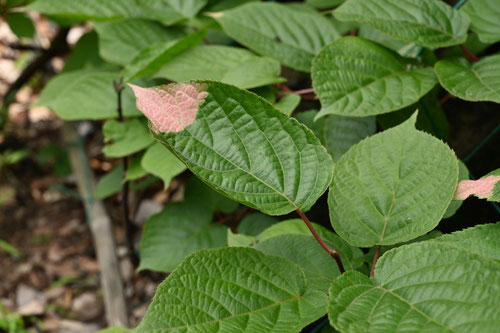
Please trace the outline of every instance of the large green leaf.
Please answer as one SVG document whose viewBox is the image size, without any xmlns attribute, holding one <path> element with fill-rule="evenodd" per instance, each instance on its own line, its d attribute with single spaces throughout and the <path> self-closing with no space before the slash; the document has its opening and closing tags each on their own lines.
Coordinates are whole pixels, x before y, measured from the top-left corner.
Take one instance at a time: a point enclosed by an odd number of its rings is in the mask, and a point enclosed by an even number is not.
<svg viewBox="0 0 500 333">
<path fill-rule="evenodd" d="M 126 0 L 114 1 L 92 0 L 74 0 L 70 1 L 50 0 L 38 0 L 27 7 L 27 10 L 38 11 L 48 15 L 67 18 L 89 19 L 104 20 L 140 17 L 157 20 L 167 25 L 173 24 L 181 20 L 192 17 L 206 4 L 206 0 Z"/>
<path fill-rule="evenodd" d="M 437 81 L 432 68 L 422 68 L 410 69 L 403 59 L 396 54 L 374 43 L 358 37 L 344 37 L 325 47 L 313 61 L 312 78 L 313 87 L 321 102 L 322 108 L 317 118 L 328 114 L 335 114 L 347 116 L 364 116 L 380 114 L 400 109 L 416 102 L 430 90 L 435 85 Z"/>
<path fill-rule="evenodd" d="M 462 99 L 469 101 L 490 101 L 500 103 L 500 55 L 493 55 L 482 59 L 478 62 L 470 64 L 464 59 L 442 60 L 436 63 L 434 68 L 437 75 L 442 86 L 452 94 Z"/>
<path fill-rule="evenodd" d="M 340 275 L 339 269 L 335 261 L 319 244 L 312 235 L 290 234 L 286 234 L 268 239 L 255 245 L 256 249 L 265 253 L 286 258 L 298 264 L 304 271 L 308 284 L 312 289 L 322 291 L 326 293 L 334 278 Z M 335 248 L 333 244 L 327 242 L 330 247 Z"/>
<path fill-rule="evenodd" d="M 141 50 L 137 56 L 125 67 L 123 74 L 125 81 L 130 81 L 136 78 L 153 74 L 160 70 L 164 65 L 185 51 L 199 44 L 203 39 L 206 32 L 204 31 L 199 31 L 177 40 L 166 42 L 160 42 L 149 46 Z"/>
<path fill-rule="evenodd" d="M 184 202 L 168 204 L 163 211 L 151 217 L 146 223 L 141 240 L 141 260 L 138 270 L 148 269 L 156 271 L 167 272 L 171 272 L 186 256 L 199 249 L 222 247 L 227 245 L 226 229 L 223 225 L 211 223 L 212 211 L 209 206 L 203 205 L 195 201 L 186 201 Z"/>
<path fill-rule="evenodd" d="M 168 147 L 199 177 L 219 192 L 237 201 L 270 215 L 278 215 L 285 214 L 297 209 L 308 210 L 324 191 L 331 181 L 333 166 L 332 160 L 317 138 L 307 127 L 288 117 L 266 101 L 254 94 L 223 83 L 208 81 L 197 81 L 186 84 L 176 84 L 146 89 L 133 86 L 137 97 L 137 105 L 149 118 L 156 133 L 155 137 Z"/>
<path fill-rule="evenodd" d="M 145 126 L 143 122 L 138 119 L 133 119 L 128 121 L 122 122 L 115 120 L 109 120 L 104 124 L 103 129 L 104 141 L 108 143 L 102 150 L 105 155 L 109 157 L 120 157 L 127 156 L 143 149 L 150 145 L 153 141 L 146 126 Z"/>
<path fill-rule="evenodd" d="M 182 172 L 186 169 L 185 165 L 181 162 L 169 151 L 163 147 L 161 143 L 156 142 L 147 149 L 141 161 L 141 166 L 150 173 L 161 178 L 164 184 L 164 187 L 167 188 L 174 177 Z"/>
<path fill-rule="evenodd" d="M 252 3 L 221 13 L 217 13 L 215 16 L 225 32 L 232 38 L 256 52 L 265 55 L 273 57 L 281 62 L 282 64 L 301 71 L 309 72 L 312 59 L 321 49 L 325 45 L 339 37 L 333 26 L 325 17 L 307 12 L 301 12 L 283 5 L 272 3 Z"/>
<path fill-rule="evenodd" d="M 387 252 L 377 262 L 373 279 L 356 272 L 348 272 L 335 280 L 330 289 L 329 318 L 334 327 L 343 332 L 400 332 L 404 331 L 427 332 L 496 332 L 500 323 L 500 271 L 499 254 L 500 224 L 496 223 L 469 229 L 432 240 L 400 247 Z"/>
<path fill-rule="evenodd" d="M 116 109 L 116 93 L 113 87 L 113 81 L 118 81 L 120 76 L 118 72 L 99 70 L 77 70 L 66 73 L 60 74 L 53 78 L 45 87 L 37 104 L 49 107 L 60 117 L 65 120 L 97 119 L 110 118 L 114 118 L 118 116 Z M 134 105 L 134 98 L 130 88 L 126 87 L 122 94 L 122 98 L 123 112 L 125 116 L 131 116 L 140 114 Z"/>
<path fill-rule="evenodd" d="M 144 319 L 136 330 L 137 333 L 148 332 L 292 332 L 298 332 L 305 326 L 325 314 L 327 305 L 327 296 L 322 292 L 309 290 L 303 271 L 294 263 L 284 258 L 266 255 L 256 250 L 247 248 L 226 248 L 215 250 L 201 250 L 185 259 L 177 269 L 160 285 Z"/>
<path fill-rule="evenodd" d="M 354 246 L 369 247 L 376 245 L 390 245 L 410 240 L 426 233 L 437 225 L 451 201 L 458 181 L 458 165 L 454 152 L 443 142 L 425 133 L 415 130 L 416 112 L 411 118 L 400 125 L 368 138 L 360 142 L 343 155 L 336 165 L 334 179 L 330 188 L 328 201 L 332 226 L 340 236 Z"/>
<path fill-rule="evenodd" d="M 494 43 L 500 41 L 500 22 L 498 19 L 500 15 L 500 7 L 497 0 L 475 0 L 471 1 L 467 1 L 461 9 L 470 17 L 471 23 L 471 30 L 476 32 L 481 42 L 488 43 Z"/>
<path fill-rule="evenodd" d="M 409 42 L 414 42 L 420 45 L 431 49 L 459 44 L 465 42 L 469 23 L 468 17 L 461 12 L 455 10 L 444 2 L 437 0 L 387 0 L 383 1 L 373 0 L 348 0 L 332 13 L 337 19 L 345 21 L 355 21 L 367 24 L 394 38 Z"/>
<path fill-rule="evenodd" d="M 143 19 L 125 19 L 123 20 L 96 23 L 94 27 L 99 36 L 99 52 L 102 57 L 109 62 L 121 65 L 126 65 L 138 55 L 141 50 L 156 43 L 172 41 L 181 37 L 185 34 L 180 29 L 172 28 L 167 28 L 156 22 Z"/>
<path fill-rule="evenodd" d="M 245 49 L 233 47 L 217 45 L 201 45 L 184 52 L 173 59 L 156 74 L 157 77 L 164 77 L 174 81 L 181 82 L 198 79 L 204 79 L 215 80 L 230 84 L 247 89 L 275 83 L 283 81 L 279 76 L 281 71 L 280 64 L 271 58 L 259 57 Z"/>
<path fill-rule="evenodd" d="M 316 135 L 321 141 L 335 162 L 356 143 L 369 136 L 375 133 L 376 127 L 375 117 L 371 116 L 367 117 L 348 117 L 335 115 L 331 115 L 321 118 L 316 121 L 313 120 L 319 112 L 312 110 L 297 114 L 295 118 L 306 125 L 313 130 Z"/>
</svg>

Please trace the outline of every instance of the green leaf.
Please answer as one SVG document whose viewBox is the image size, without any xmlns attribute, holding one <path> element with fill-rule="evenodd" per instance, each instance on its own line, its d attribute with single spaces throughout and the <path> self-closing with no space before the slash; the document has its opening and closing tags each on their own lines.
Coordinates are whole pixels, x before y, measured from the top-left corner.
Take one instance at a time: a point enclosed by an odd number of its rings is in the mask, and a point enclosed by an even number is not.
<svg viewBox="0 0 500 333">
<path fill-rule="evenodd" d="M 120 165 L 114 168 L 114 169 L 103 176 L 101 178 L 98 182 L 96 187 L 95 196 L 98 199 L 104 199 L 117 193 L 121 190 L 122 186 L 123 176 L 123 167 L 120 163 Z"/>
<path fill-rule="evenodd" d="M 139 154 L 132 159 L 129 165 L 126 173 L 125 180 L 132 181 L 132 180 L 136 180 L 145 176 L 148 174 L 147 172 L 141 165 L 143 154 Z"/>
<path fill-rule="evenodd" d="M 186 51 L 169 61 L 168 66 L 165 66 L 154 76 L 167 78 L 171 80 L 181 82 L 198 79 L 204 79 L 215 80 L 234 85 L 246 89 L 258 87 L 284 81 L 279 77 L 281 69 L 280 64 L 276 61 L 270 58 L 262 57 L 257 56 L 245 49 L 233 47 L 217 45 L 201 45 Z"/>
<path fill-rule="evenodd" d="M 454 195 L 453 200 L 464 200 L 468 197 L 472 195 L 482 199 L 486 199 L 489 201 L 493 201 L 500 202 L 500 169 L 496 169 L 478 180 L 463 180 L 459 182 Z"/>
<path fill-rule="evenodd" d="M 243 218 L 238 225 L 236 229 L 240 234 L 244 234 L 252 236 L 256 236 L 267 228 L 279 221 L 276 218 L 266 215 L 259 213 L 253 213 Z"/>
<path fill-rule="evenodd" d="M 139 53 L 143 49 L 159 42 L 169 42 L 182 37 L 184 34 L 181 29 L 173 28 L 167 28 L 156 22 L 143 19 L 126 19 L 122 20 L 96 23 L 94 27 L 99 36 L 99 53 L 106 61 L 121 65 L 126 65 L 134 59 Z"/>
<path fill-rule="evenodd" d="M 246 248 L 226 248 L 214 250 L 201 250 L 185 259 L 177 269 L 160 285 L 144 319 L 136 330 L 137 333 L 150 332 L 298 332 L 306 325 L 321 317 L 326 311 L 327 299 L 325 293 L 309 290 L 303 271 L 295 263 L 280 257 L 265 255 L 257 250 Z"/>
<path fill-rule="evenodd" d="M 448 121 L 446 116 L 437 97 L 437 93 L 440 89 L 433 89 L 416 103 L 403 109 L 389 113 L 378 115 L 377 120 L 380 125 L 383 129 L 387 129 L 399 125 L 409 118 L 414 114 L 415 110 L 420 110 L 417 117 L 416 128 L 431 134 L 442 140 L 447 140 L 450 130 Z"/>
<path fill-rule="evenodd" d="M 500 14 L 500 8 L 496 0 L 475 0 L 471 1 L 467 1 L 462 9 L 469 17 L 471 21 L 471 30 L 478 34 L 480 41 L 487 43 L 495 43 L 500 41 L 500 22 L 498 18 Z"/>
<path fill-rule="evenodd" d="M 229 247 L 247 247 L 251 246 L 254 242 L 255 240 L 255 236 L 251 236 L 243 234 L 239 234 L 233 233 L 228 227 L 227 232 L 227 242 Z"/>
<path fill-rule="evenodd" d="M 296 108 L 300 103 L 301 99 L 300 95 L 294 94 L 288 94 L 284 96 L 279 100 L 279 101 L 274 104 L 275 107 L 280 110 L 287 115 L 290 116 Z"/>
<path fill-rule="evenodd" d="M 415 130 L 416 112 L 411 118 L 400 125 L 375 135 L 360 142 L 343 155 L 336 165 L 334 178 L 330 188 L 328 200 L 330 211 L 330 218 L 333 228 L 341 237 L 354 246 L 369 247 L 376 245 L 390 245 L 410 240 L 426 233 L 434 228 L 440 221 L 450 203 L 457 184 L 458 174 L 457 160 L 453 151 L 441 141 L 425 133 Z"/>
<path fill-rule="evenodd" d="M 329 313 L 330 321 L 335 328 L 343 332 L 397 332 L 402 331 L 435 332 L 492 332 L 498 329 L 500 314 L 500 299 L 497 294 L 500 287 L 500 273 L 499 252 L 500 224 L 496 223 L 469 229 L 432 240 L 399 247 L 384 254 L 377 262 L 373 279 L 356 272 L 348 272 L 335 280 L 330 289 L 330 300 Z"/>
<path fill-rule="evenodd" d="M 187 84 L 175 84 L 147 89 L 133 86 L 136 93 L 138 106 L 150 119 L 156 132 L 155 137 L 167 146 L 199 177 L 220 193 L 269 215 L 282 215 L 297 209 L 308 210 L 324 191 L 331 181 L 333 165 L 330 157 L 319 141 L 309 129 L 290 118 L 261 98 L 254 94 L 223 83 L 208 81 L 198 81 Z"/>
<path fill-rule="evenodd" d="M 207 11 L 212 12 L 221 11 L 237 7 L 250 2 L 257 2 L 261 0 L 208 0 Z"/>
<path fill-rule="evenodd" d="M 32 20 L 23 13 L 19 13 L 13 12 L 15 13 L 9 13 L 6 19 L 8 25 L 11 30 L 17 37 L 22 38 L 33 38 L 35 32 L 35 28 Z"/>
<path fill-rule="evenodd" d="M 321 102 L 322 108 L 317 118 L 328 114 L 335 114 L 347 116 L 364 116 L 380 114 L 400 109 L 416 102 L 436 85 L 437 80 L 431 68 L 422 68 L 410 69 L 403 59 L 396 54 L 374 43 L 358 37 L 344 37 L 325 47 L 313 61 L 312 78 L 313 87 Z"/>
<path fill-rule="evenodd" d="M 186 183 L 186 187 L 184 196 L 185 200 L 191 200 L 196 201 L 200 203 L 207 204 L 211 207 L 213 211 L 220 212 L 227 214 L 231 213 L 238 208 L 239 204 L 236 202 L 228 198 L 221 195 L 205 184 L 198 177 L 192 176 Z"/>
<path fill-rule="evenodd" d="M 320 140 L 332 157 L 334 162 L 337 162 L 342 155 L 346 152 L 355 144 L 365 138 L 375 133 L 376 127 L 375 117 L 349 117 L 334 115 L 326 116 L 315 121 L 314 120 L 318 112 L 314 110 L 298 113 L 295 118 L 313 130 L 316 135 Z"/>
<path fill-rule="evenodd" d="M 133 0 L 108 1 L 96 0 L 75 0 L 71 1 L 49 0 L 38 0 L 26 7 L 27 11 L 38 11 L 44 14 L 58 17 L 69 18 L 84 19 L 107 20 L 129 18 L 139 18 L 139 17 L 157 20 L 166 25 L 171 25 L 184 19 L 193 17 L 206 3 L 206 0 L 143 0 L 139 1 Z"/>
<path fill-rule="evenodd" d="M 319 244 L 311 235 L 288 234 L 284 234 L 259 243 L 255 245 L 256 249 L 266 254 L 280 256 L 291 260 L 299 265 L 304 271 L 308 285 L 311 289 L 321 291 L 326 293 L 334 278 L 341 275 L 335 261 Z M 333 248 L 336 246 L 328 242 L 326 243 Z"/>
<path fill-rule="evenodd" d="M 130 64 L 125 67 L 123 74 L 125 81 L 131 82 L 130 81 L 136 78 L 153 74 L 160 70 L 164 65 L 185 51 L 197 45 L 202 41 L 206 31 L 199 31 L 175 41 L 165 42 L 159 42 L 141 50 L 138 55 L 134 58 Z"/>
<path fill-rule="evenodd" d="M 99 68 L 102 71 L 112 71 L 118 68 L 114 66 L 106 63 L 99 55 L 99 48 L 97 34 L 92 31 L 82 36 L 75 45 L 70 55 L 66 60 L 63 69 L 61 73 L 66 73 L 78 70 L 90 70 Z"/>
<path fill-rule="evenodd" d="M 500 55 L 492 55 L 494 56 L 485 57 L 478 62 L 470 64 L 464 59 L 446 60 L 442 60 L 436 63 L 434 69 L 442 86 L 452 94 L 464 100 L 471 101 L 488 101 L 500 103 Z"/>
<path fill-rule="evenodd" d="M 355 260 L 363 255 L 360 249 L 353 247 L 338 236 L 324 227 L 316 223 L 312 223 L 313 227 L 318 232 L 319 236 L 333 246 L 331 247 L 338 251 L 346 269 L 352 269 L 359 266 L 357 261 Z M 303 220 L 297 219 L 291 219 L 273 225 L 268 228 L 256 236 L 254 243 L 259 243 L 283 235 L 297 234 L 300 235 L 312 235 Z"/>
<path fill-rule="evenodd" d="M 345 1 L 343 0 L 306 0 L 305 3 L 306 3 L 317 8 L 329 8 L 337 6 L 343 2 Z"/>
<path fill-rule="evenodd" d="M 147 149 L 141 161 L 141 166 L 148 172 L 161 178 L 164 184 L 164 188 L 167 189 L 172 179 L 186 169 L 185 165 L 181 162 L 167 149 L 160 143 L 156 142 Z"/>
<path fill-rule="evenodd" d="M 372 0 L 348 0 L 332 13 L 336 18 L 343 21 L 355 21 L 367 24 L 394 38 L 408 42 L 413 42 L 431 49 L 455 45 L 465 42 L 469 25 L 469 18 L 460 11 L 455 10 L 442 1 L 436 0 L 388 0 L 384 1 Z"/>
<path fill-rule="evenodd" d="M 53 78 L 45 87 L 37 104 L 51 108 L 59 117 L 65 120 L 97 119 L 114 118 L 118 116 L 116 109 L 116 93 L 113 87 L 113 81 L 118 81 L 120 76 L 118 72 L 97 70 L 77 70 L 60 74 Z M 130 116 L 139 115 L 139 113 L 134 105 L 134 99 L 130 88 L 126 87 L 122 94 L 123 112 L 125 116 Z"/>
<path fill-rule="evenodd" d="M 318 14 L 312 14 L 308 12 L 301 12 L 276 3 L 252 3 L 221 13 L 216 13 L 214 16 L 221 25 L 224 31 L 233 39 L 260 54 L 275 58 L 283 64 L 300 71 L 309 72 L 312 59 L 325 45 L 339 37 L 339 35 L 330 22 L 324 17 Z"/>
<path fill-rule="evenodd" d="M 358 31 L 358 36 L 384 46 L 387 48 L 399 53 L 401 55 L 398 51 L 406 47 L 408 44 L 407 42 L 395 39 L 392 37 L 366 24 L 361 24 Z"/>
<path fill-rule="evenodd" d="M 461 206 L 463 202 L 462 200 L 452 200 L 445 213 L 443 217 L 443 219 L 449 218 L 449 217 L 453 216 L 456 212 Z M 458 180 L 459 183 L 464 180 L 468 180 L 469 178 L 469 171 L 466 165 L 460 160 L 458 160 L 459 171 Z"/>
<path fill-rule="evenodd" d="M 141 240 L 141 260 L 138 270 L 148 269 L 163 272 L 170 272 L 188 255 L 195 251 L 208 248 L 222 247 L 227 246 L 226 227 L 222 225 L 211 223 L 212 213 L 211 209 L 207 206 L 198 204 L 196 201 L 186 201 L 184 202 L 168 204 L 163 211 L 151 217 L 146 223 Z"/>
<path fill-rule="evenodd" d="M 10 255 L 18 259 L 21 257 L 21 253 L 18 249 L 8 242 L 4 240 L 0 239 L 0 249 L 6 252 Z"/>
<path fill-rule="evenodd" d="M 147 128 L 141 120 L 137 119 L 133 119 L 128 121 L 122 122 L 115 120 L 108 120 L 102 128 L 104 137 L 104 141 L 108 143 L 102 150 L 107 157 L 121 157 L 130 155 L 147 147 L 154 142 Z"/>
</svg>

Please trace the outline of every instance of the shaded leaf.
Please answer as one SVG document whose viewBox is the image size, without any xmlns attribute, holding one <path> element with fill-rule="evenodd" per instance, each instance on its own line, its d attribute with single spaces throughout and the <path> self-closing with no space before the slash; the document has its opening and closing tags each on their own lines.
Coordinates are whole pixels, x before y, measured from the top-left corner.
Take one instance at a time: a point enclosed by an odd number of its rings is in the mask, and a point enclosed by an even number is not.
<svg viewBox="0 0 500 333">
<path fill-rule="evenodd" d="M 380 114 L 400 109 L 416 102 L 430 90 L 438 82 L 431 68 L 422 68 L 410 69 L 403 59 L 396 54 L 374 43 L 358 37 L 344 37 L 325 47 L 313 61 L 312 79 L 313 87 L 321 102 L 322 108 L 317 118 L 329 114 L 335 114 L 347 116 L 364 116 Z"/>
<path fill-rule="evenodd" d="M 163 272 L 170 272 L 188 255 L 197 250 L 209 248 L 222 247 L 227 245 L 226 227 L 218 224 L 211 223 L 212 212 L 208 207 L 192 201 L 186 201 L 184 202 L 168 204 L 163 211 L 151 217 L 146 223 L 141 240 L 141 260 L 138 270 L 148 269 Z"/>
<path fill-rule="evenodd" d="M 238 202 L 232 200 L 226 197 L 221 195 L 204 183 L 198 178 L 193 175 L 186 183 L 185 195 L 184 196 L 185 200 L 191 200 L 199 202 L 201 204 L 206 204 L 212 207 L 212 211 L 221 212 L 227 214 L 232 212 L 237 209 L 239 205 Z"/>
<path fill-rule="evenodd" d="M 332 157 L 335 162 L 356 143 L 369 136 L 375 133 L 376 127 L 375 117 L 349 117 L 334 115 L 329 115 L 314 121 L 314 119 L 319 112 L 312 110 L 297 114 L 295 118 L 313 130 L 316 135 L 320 140 Z"/>
<path fill-rule="evenodd" d="M 248 215 L 241 220 L 236 229 L 239 233 L 248 235 L 252 236 L 256 236 L 267 228 L 279 221 L 276 218 L 266 215 L 259 213 L 253 213 Z"/>
<path fill-rule="evenodd" d="M 457 184 L 458 174 L 457 160 L 453 151 L 441 141 L 425 133 L 415 130 L 416 112 L 411 118 L 400 125 L 365 139 L 350 149 L 337 163 L 335 169 L 335 176 L 331 185 L 328 199 L 331 223 L 334 229 L 341 237 L 354 246 L 369 247 L 376 245 L 390 245 L 410 240 L 431 231 L 440 221 L 450 203 Z"/>
<path fill-rule="evenodd" d="M 151 305 L 136 332 L 166 332 L 179 331 L 222 332 L 298 332 L 305 326 L 322 316 L 326 310 L 327 298 L 324 293 L 309 290 L 302 270 L 294 263 L 284 258 L 266 255 L 254 249 L 233 247 L 215 250 L 201 250 L 187 258 L 180 265 L 159 287 Z"/>
<path fill-rule="evenodd" d="M 301 99 L 300 95 L 294 94 L 288 94 L 284 96 L 279 100 L 279 101 L 274 104 L 275 107 L 280 110 L 287 115 L 290 116 L 298 105 L 300 104 Z"/>
<path fill-rule="evenodd" d="M 35 33 L 35 28 L 33 23 L 31 19 L 23 13 L 12 12 L 8 14 L 6 18 L 6 22 L 13 33 L 19 38 L 33 38 Z"/>
<path fill-rule="evenodd" d="M 466 40 L 468 27 L 470 23 L 468 17 L 461 12 L 454 9 L 442 1 L 436 0 L 388 0 L 384 1 L 372 0 L 348 0 L 332 13 L 337 19 L 345 21 L 355 21 L 367 24 L 394 38 L 408 42 L 414 42 L 422 46 L 433 49 L 435 48 L 456 45 L 462 43 Z"/>
<path fill-rule="evenodd" d="M 320 15 L 307 12 L 301 12 L 283 5 L 275 3 L 251 3 L 222 13 L 218 13 L 214 16 L 221 25 L 224 31 L 233 39 L 260 54 L 275 58 L 283 64 L 300 71 L 309 72 L 312 59 L 321 49 L 325 45 L 339 37 L 333 26 L 327 19 Z"/>
<path fill-rule="evenodd" d="M 120 163 L 120 165 L 114 168 L 114 169 L 103 176 L 101 178 L 98 182 L 96 187 L 95 196 L 98 199 L 104 199 L 119 192 L 122 188 L 123 174 L 123 167 Z"/>
</svg>

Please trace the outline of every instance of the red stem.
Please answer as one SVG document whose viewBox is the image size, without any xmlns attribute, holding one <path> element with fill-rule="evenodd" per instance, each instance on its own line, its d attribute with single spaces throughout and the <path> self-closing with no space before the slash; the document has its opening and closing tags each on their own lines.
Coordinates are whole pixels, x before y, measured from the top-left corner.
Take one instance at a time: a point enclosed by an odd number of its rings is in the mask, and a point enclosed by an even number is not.
<svg viewBox="0 0 500 333">
<path fill-rule="evenodd" d="M 468 58 L 474 62 L 478 62 L 480 59 L 476 56 L 463 45 L 461 44 L 459 44 L 460 49 L 466 54 Z"/>
<path fill-rule="evenodd" d="M 382 246 L 378 245 L 375 252 L 371 268 L 370 275 L 368 276 L 373 277 L 375 268 L 380 252 L 381 247 Z"/>
<path fill-rule="evenodd" d="M 442 105 L 448 101 L 456 97 L 449 93 L 446 95 L 439 101 L 440 105 Z"/>
<path fill-rule="evenodd" d="M 342 262 L 340 256 L 336 250 L 330 248 L 325 242 L 319 235 L 312 225 L 310 221 L 307 217 L 301 210 L 297 208 L 296 210 L 299 215 L 306 224 L 309 229 L 314 237 L 324 250 L 328 252 L 333 258 L 336 262 L 340 272 L 342 275 L 345 271 L 345 270 Z"/>
<path fill-rule="evenodd" d="M 312 88 L 306 88 L 308 89 L 303 89 L 291 92 L 294 94 L 298 94 L 298 95 L 314 93 L 314 89 Z"/>
</svg>

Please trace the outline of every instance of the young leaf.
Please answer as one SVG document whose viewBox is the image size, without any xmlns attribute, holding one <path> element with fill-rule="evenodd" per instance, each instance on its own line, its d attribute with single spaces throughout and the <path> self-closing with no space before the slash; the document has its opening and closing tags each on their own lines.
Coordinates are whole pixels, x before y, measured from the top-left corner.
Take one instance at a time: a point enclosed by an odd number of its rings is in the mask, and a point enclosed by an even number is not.
<svg viewBox="0 0 500 333">
<path fill-rule="evenodd" d="M 58 75 L 51 80 L 45 87 L 37 104 L 49 107 L 60 117 L 65 120 L 97 119 L 110 118 L 114 118 L 118 116 L 116 109 L 116 93 L 113 88 L 113 81 L 119 81 L 119 73 L 115 72 L 94 69 L 90 70 L 77 70 Z M 125 116 L 140 115 L 135 106 L 133 95 L 131 89 L 127 87 L 122 93 L 123 112 Z"/>
<path fill-rule="evenodd" d="M 368 138 L 360 142 L 343 155 L 336 165 L 334 178 L 330 188 L 328 200 L 330 211 L 330 220 L 336 232 L 352 246 L 369 247 L 376 245 L 389 245 L 407 241 L 429 232 L 437 225 L 451 201 L 457 184 L 458 172 L 457 160 L 453 151 L 441 141 L 425 133 L 415 130 L 416 112 L 411 118 L 400 125 Z"/>
<path fill-rule="evenodd" d="M 442 86 L 452 94 L 462 99 L 469 101 L 488 101 L 500 103 L 500 55 L 493 55 L 482 59 L 478 62 L 470 64 L 464 59 L 446 60 L 442 60 L 436 63 L 434 69 Z"/>
<path fill-rule="evenodd" d="M 123 20 L 104 22 L 99 22 L 94 25 L 94 28 L 97 32 L 99 36 L 99 53 L 106 61 L 121 65 L 126 65 L 136 57 L 141 50 L 154 44 L 161 42 L 168 42 L 182 37 L 184 34 L 180 29 L 172 28 L 167 28 L 156 22 L 143 19 L 125 19 Z"/>
<path fill-rule="evenodd" d="M 327 297 L 323 292 L 309 290 L 303 271 L 294 263 L 284 258 L 266 255 L 256 250 L 248 248 L 225 248 L 214 250 L 201 250 L 186 258 L 181 264 L 158 288 L 156 295 L 143 320 L 135 332 L 205 332 L 298 332 L 305 326 L 326 313 Z"/>
<path fill-rule="evenodd" d="M 182 82 L 192 80 L 206 79 L 211 80 L 215 80 L 234 85 L 246 89 L 258 87 L 284 81 L 279 77 L 281 69 L 280 64 L 272 58 L 260 57 L 245 49 L 227 46 L 217 45 L 200 45 L 184 52 L 173 59 L 154 76 L 159 77 L 164 77 L 174 81 Z M 206 66 L 209 62 L 210 66 Z"/>
<path fill-rule="evenodd" d="M 454 195 L 453 200 L 464 200 L 468 197 L 472 195 L 482 199 L 486 199 L 489 201 L 493 201 L 500 202 L 500 168 L 494 171 L 483 177 L 478 180 L 463 180 L 459 182 Z"/>
<path fill-rule="evenodd" d="M 95 193 L 95 197 L 99 199 L 104 199 L 119 192 L 122 188 L 123 172 L 123 166 L 119 165 L 109 172 L 102 177 L 97 184 Z"/>
<path fill-rule="evenodd" d="M 156 142 L 147 149 L 141 161 L 141 166 L 148 172 L 161 178 L 164 184 L 164 188 L 167 189 L 171 181 L 174 177 L 181 173 L 186 169 L 185 165 L 181 162 L 167 149 L 160 143 Z"/>
<path fill-rule="evenodd" d="M 359 263 L 355 263 L 355 260 L 363 255 L 362 251 L 359 248 L 353 247 L 338 236 L 324 227 L 316 223 L 312 223 L 315 229 L 322 238 L 333 246 L 339 253 L 346 268 L 347 269 L 352 269 L 357 267 Z M 302 220 L 298 219 L 291 219 L 273 225 L 268 228 L 256 236 L 253 243 L 263 242 L 276 237 L 283 235 L 297 234 L 310 236 L 310 231 Z"/>
<path fill-rule="evenodd" d="M 223 29 L 229 36 L 257 53 L 275 58 L 283 64 L 300 71 L 309 72 L 312 59 L 321 49 L 325 45 L 339 37 L 332 24 L 323 16 L 306 12 L 301 12 L 283 5 L 274 3 L 251 3 L 222 13 L 215 13 L 214 16 L 221 25 Z"/>
<path fill-rule="evenodd" d="M 289 259 L 299 265 L 304 271 L 308 284 L 311 289 L 321 291 L 326 293 L 334 278 L 340 275 L 338 267 L 330 255 L 325 251 L 321 247 L 315 239 L 311 235 L 291 234 L 286 234 L 271 238 L 256 244 L 254 248 L 266 254 L 279 256 Z M 335 244 L 326 241 L 330 247 L 335 248 Z"/>
<path fill-rule="evenodd" d="M 456 45 L 466 41 L 468 27 L 470 23 L 468 17 L 461 12 L 454 9 L 442 1 L 436 0 L 388 0 L 384 1 L 372 0 L 348 0 L 334 11 L 333 15 L 338 19 L 344 21 L 355 21 L 367 24 L 394 38 L 409 42 L 414 42 L 422 46 L 434 49 L 440 47 Z"/>
<path fill-rule="evenodd" d="M 254 94 L 223 83 L 208 81 L 198 81 L 185 84 L 181 83 L 147 89 L 133 86 L 137 99 L 138 108 L 150 119 L 156 138 L 166 145 L 199 177 L 219 192 L 237 201 L 270 215 L 282 215 L 297 209 L 308 210 L 324 191 L 331 181 L 333 164 L 329 155 L 311 131 L 293 119 L 289 118 L 266 101 Z"/>
<path fill-rule="evenodd" d="M 199 31 L 175 41 L 165 42 L 160 42 L 152 45 L 140 51 L 138 55 L 134 58 L 130 64 L 125 67 L 123 74 L 125 81 L 130 81 L 136 78 L 145 76 L 156 73 L 158 71 L 167 63 L 181 53 L 197 45 L 202 41 L 206 31 Z"/>
<path fill-rule="evenodd" d="M 9 27 L 14 34 L 19 38 L 33 38 L 35 32 L 35 28 L 32 20 L 23 13 L 14 13 L 16 12 L 7 14 L 6 21 Z"/>
<path fill-rule="evenodd" d="M 141 240 L 141 260 L 138 270 L 148 269 L 163 272 L 171 272 L 188 255 L 197 250 L 202 249 L 219 247 L 223 247 L 227 245 L 226 231 L 227 228 L 219 224 L 211 223 L 212 212 L 209 206 L 201 205 L 195 201 L 186 201 L 184 202 L 168 204 L 163 211 L 151 217 L 146 223 Z"/>
<path fill-rule="evenodd" d="M 467 1 L 461 9 L 470 17 L 471 23 L 471 30 L 477 33 L 479 37 L 479 40 L 485 43 L 495 43 L 500 41 L 500 22 L 498 18 L 500 15 L 500 7 L 497 0 L 475 0 L 473 1 Z"/>
<path fill-rule="evenodd" d="M 337 162 L 343 154 L 349 150 L 353 145 L 365 138 L 375 133 L 376 127 L 375 117 L 371 116 L 367 117 L 348 117 L 335 115 L 331 115 L 321 118 L 316 121 L 313 120 L 319 112 L 312 110 L 297 114 L 295 118 L 313 130 L 316 135 L 321 141 L 332 157 L 334 162 Z"/>
<path fill-rule="evenodd" d="M 317 118 L 329 114 L 336 114 L 346 116 L 364 116 L 380 114 L 400 109 L 416 102 L 436 84 L 437 80 L 431 68 L 425 68 L 409 69 L 404 60 L 396 54 L 374 43 L 358 37 L 344 37 L 325 47 L 313 61 L 312 78 L 313 87 L 321 102 L 322 108 Z"/>
<path fill-rule="evenodd" d="M 469 229 L 432 240 L 399 247 L 385 253 L 377 262 L 373 279 L 357 272 L 348 272 L 335 280 L 330 289 L 329 319 L 334 327 L 343 332 L 383 332 L 410 331 L 483 332 L 492 332 L 498 329 L 500 314 L 500 299 L 497 292 L 500 287 L 500 269 L 498 240 L 500 236 L 500 224 L 496 223 Z"/>
<path fill-rule="evenodd" d="M 105 155 L 109 157 L 121 157 L 126 156 L 141 150 L 153 143 L 153 140 L 143 122 L 137 119 L 133 119 L 125 122 L 121 122 L 114 120 L 108 120 L 102 128 L 104 137 L 104 141 L 109 143 L 101 149 Z"/>
<path fill-rule="evenodd" d="M 300 104 L 301 98 L 299 95 L 295 94 L 288 94 L 284 96 L 279 100 L 279 101 L 274 104 L 275 107 L 280 110 L 287 115 L 290 116 L 298 105 Z"/>
</svg>

